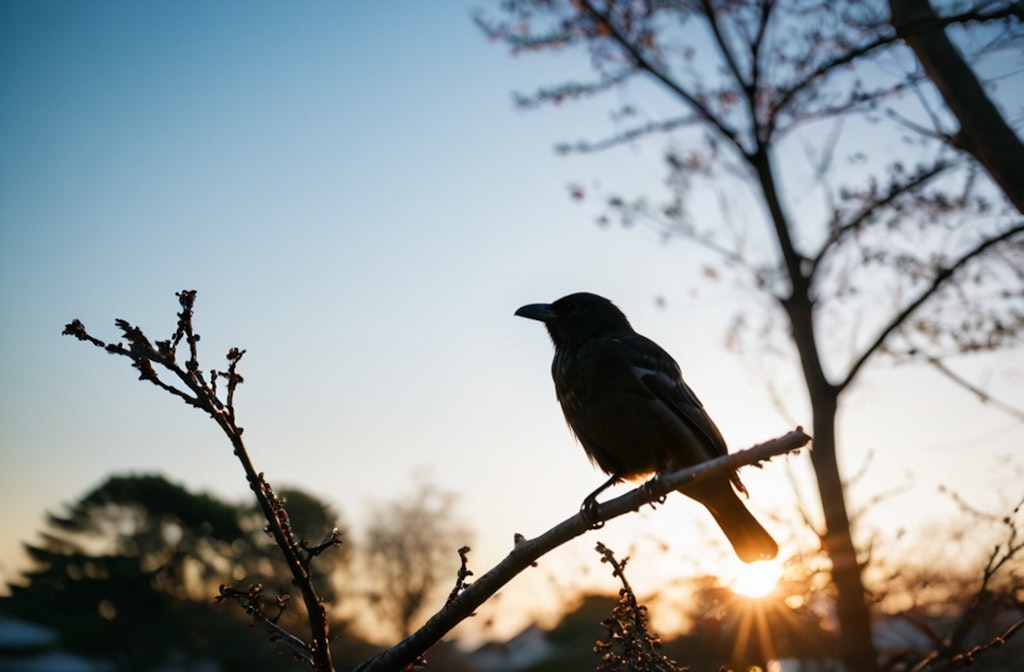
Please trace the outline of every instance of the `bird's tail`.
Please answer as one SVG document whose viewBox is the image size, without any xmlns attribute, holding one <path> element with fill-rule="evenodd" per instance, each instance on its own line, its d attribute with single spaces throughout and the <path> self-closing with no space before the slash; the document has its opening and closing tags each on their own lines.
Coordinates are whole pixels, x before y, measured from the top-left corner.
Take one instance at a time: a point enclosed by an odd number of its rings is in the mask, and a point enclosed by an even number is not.
<svg viewBox="0 0 1024 672">
<path fill-rule="evenodd" d="M 697 499 L 708 509 L 730 542 L 739 558 L 744 562 L 750 563 L 760 560 L 769 560 L 777 556 L 778 546 L 776 542 L 754 517 L 727 483 L 717 484 L 713 491 L 701 492 Z"/>
</svg>

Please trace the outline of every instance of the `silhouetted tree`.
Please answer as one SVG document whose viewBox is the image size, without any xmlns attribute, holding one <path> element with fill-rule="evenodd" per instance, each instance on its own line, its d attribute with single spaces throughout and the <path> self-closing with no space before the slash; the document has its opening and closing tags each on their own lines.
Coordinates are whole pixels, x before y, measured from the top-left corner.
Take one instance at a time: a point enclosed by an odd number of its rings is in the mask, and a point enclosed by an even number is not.
<svg viewBox="0 0 1024 672">
<path fill-rule="evenodd" d="M 470 533 L 465 524 L 460 523 L 455 510 L 457 496 L 422 480 L 414 491 L 393 500 L 377 504 L 369 514 L 364 544 L 365 568 L 364 576 L 370 584 L 369 597 L 381 620 L 402 637 L 408 636 L 431 598 L 438 598 L 442 589 L 449 589 L 459 563 L 457 550 L 469 542 Z"/>
<path fill-rule="evenodd" d="M 156 589 L 178 598 L 208 599 L 222 577 L 217 576 L 225 559 L 235 555 L 230 544 L 244 536 L 239 526 L 237 508 L 205 494 L 196 494 L 157 475 L 111 476 L 68 508 L 65 514 L 48 514 L 47 521 L 50 531 L 44 534 L 45 544 L 41 547 L 28 546 L 30 554 L 68 551 L 81 557 L 98 556 L 137 558 L 141 569 L 151 575 Z"/>
<path fill-rule="evenodd" d="M 939 122 L 941 101 L 901 44 L 883 2 L 808 3 L 797 0 L 698 0 L 672 3 L 574 0 L 508 0 L 502 4 L 502 19 L 479 15 L 481 29 L 519 54 L 577 49 L 588 56 L 596 77 L 547 87 L 515 99 L 526 108 L 618 92 L 613 116 L 622 126 L 606 138 L 562 144 L 559 151 L 584 153 L 608 149 L 661 133 L 674 139 L 665 155 L 668 191 L 664 198 L 610 196 L 602 222 L 611 214 L 625 222 L 650 221 L 667 236 L 685 236 L 718 253 L 727 268 L 747 270 L 751 286 L 766 291 L 775 303 L 758 334 L 787 333 L 812 408 L 813 462 L 825 525 L 819 534 L 831 558 L 842 657 L 851 672 L 874 670 L 876 659 L 861 573 L 862 561 L 854 545 L 837 455 L 836 419 L 841 398 L 867 364 L 883 353 L 920 361 L 938 361 L 953 353 L 994 349 L 1018 343 L 1024 326 L 1024 225 L 968 155 L 927 125 Z M 939 27 L 994 15 L 1020 16 L 1013 2 L 958 3 Z M 666 114 L 650 113 L 635 102 L 647 84 L 658 88 L 675 108 Z M 717 194 L 724 213 L 721 224 L 698 216 L 689 205 L 708 194 Z M 750 194 L 755 205 L 754 224 L 730 222 L 741 194 Z M 738 325 L 760 322 L 744 314 Z M 1011 18 L 1010 28 L 1020 33 L 1020 22 Z"/>
<path fill-rule="evenodd" d="M 249 664 L 271 655 L 269 647 L 245 645 L 239 613 L 214 605 L 211 598 L 227 575 L 248 564 L 246 535 L 239 525 L 239 508 L 206 494 L 196 494 L 158 475 L 112 476 L 58 514 L 49 514 L 39 543 L 25 545 L 33 564 L 22 580 L 9 586 L 11 593 L 1 604 L 12 615 L 50 626 L 58 632 L 64 649 L 110 661 L 126 670 L 150 669 L 173 655 L 188 660 L 218 660 L 226 664 Z"/>
</svg>

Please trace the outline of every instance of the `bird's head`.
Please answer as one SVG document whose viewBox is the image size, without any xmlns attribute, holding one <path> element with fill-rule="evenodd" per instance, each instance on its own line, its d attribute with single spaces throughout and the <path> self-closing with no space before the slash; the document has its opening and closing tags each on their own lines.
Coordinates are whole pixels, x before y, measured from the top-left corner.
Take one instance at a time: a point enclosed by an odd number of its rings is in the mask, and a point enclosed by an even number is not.
<svg viewBox="0 0 1024 672">
<path fill-rule="evenodd" d="M 565 296 L 550 304 L 531 304 L 523 306 L 516 310 L 515 315 L 540 321 L 544 323 L 556 348 L 573 348 L 595 336 L 633 331 L 625 315 L 610 300 L 595 294 L 582 292 Z"/>
</svg>

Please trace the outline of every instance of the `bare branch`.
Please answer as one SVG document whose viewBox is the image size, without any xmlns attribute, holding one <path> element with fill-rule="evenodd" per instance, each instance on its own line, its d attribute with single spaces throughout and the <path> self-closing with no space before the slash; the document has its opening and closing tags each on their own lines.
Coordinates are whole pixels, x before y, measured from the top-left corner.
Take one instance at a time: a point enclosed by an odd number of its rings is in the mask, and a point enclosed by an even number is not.
<svg viewBox="0 0 1024 672">
<path fill-rule="evenodd" d="M 1001 234 L 985 240 L 963 255 L 949 266 L 938 273 L 930 285 L 893 318 L 880 332 L 873 343 L 867 347 L 851 367 L 844 380 L 836 385 L 836 390 L 841 391 L 849 385 L 863 366 L 882 346 L 891 334 L 902 326 L 911 315 L 941 289 L 960 269 L 994 245 L 1010 239 L 1024 232 L 1024 222 L 1005 231 Z"/>
<path fill-rule="evenodd" d="M 644 55 L 638 46 L 632 43 L 625 34 L 614 25 L 607 14 L 597 10 L 589 0 L 580 0 L 579 4 L 588 15 L 607 31 L 608 35 L 624 50 L 626 54 L 639 69 L 647 72 L 660 82 L 669 90 L 679 97 L 702 119 L 738 149 L 742 153 L 746 153 L 738 132 L 717 116 L 692 93 L 673 79 L 652 61 Z"/>
<path fill-rule="evenodd" d="M 776 113 L 785 111 L 797 96 L 832 72 L 845 66 L 882 48 L 890 46 L 899 40 L 937 30 L 956 24 L 983 22 L 1008 18 L 1022 19 L 1022 11 L 1019 1 L 1004 8 L 988 11 L 972 8 L 966 11 L 943 17 L 925 17 L 901 24 L 892 30 L 886 30 L 874 38 L 824 61 L 793 85 L 780 90 L 775 106 Z"/>
<path fill-rule="evenodd" d="M 951 167 L 949 162 L 939 160 L 932 166 L 911 175 L 903 182 L 894 182 L 888 192 L 877 199 L 873 199 L 856 212 L 846 221 L 833 228 L 828 238 L 812 261 L 809 277 L 813 277 L 825 257 L 845 238 L 858 231 L 869 221 L 876 216 L 881 208 L 891 205 L 901 197 L 923 187 Z"/>
<path fill-rule="evenodd" d="M 178 316 L 177 330 L 170 340 L 157 342 L 155 349 L 140 329 L 123 320 L 115 320 L 127 344 L 108 345 L 90 336 L 80 321 L 75 320 L 68 324 L 62 333 L 104 348 L 109 353 L 130 358 L 133 367 L 140 371 L 140 379 L 147 380 L 189 404 L 205 411 L 216 421 L 231 443 L 268 524 L 268 528 L 283 555 L 308 612 L 312 642 L 306 646 L 318 672 L 327 672 L 333 669 L 329 645 L 326 609 L 313 584 L 308 568 L 309 560 L 316 554 L 296 540 L 283 504 L 261 473 L 256 471 L 242 438 L 243 428 L 236 424 L 233 403 L 234 390 L 242 380 L 236 369 L 244 351 L 233 347 L 228 354 L 229 366 L 227 372 L 214 372 L 208 385 L 199 366 L 197 343 L 200 339 L 194 331 L 192 323 L 195 290 L 184 290 L 177 294 L 182 309 Z M 175 376 L 191 391 L 191 395 L 159 379 L 154 364 Z M 176 347 L 183 340 L 189 345 L 189 357 L 183 369 L 176 359 Z M 217 397 L 215 381 L 219 376 L 227 379 L 227 403 Z"/>
<path fill-rule="evenodd" d="M 1024 410 L 992 397 L 989 393 L 973 384 L 951 370 L 940 359 L 933 357 L 928 357 L 926 361 L 939 372 L 958 385 L 964 388 L 977 397 L 982 404 L 990 404 L 994 407 L 1009 414 L 1019 420 L 1024 421 Z"/>
<path fill-rule="evenodd" d="M 632 128 L 611 137 L 591 142 L 583 141 L 578 141 L 574 143 L 561 143 L 555 147 L 556 151 L 563 154 L 571 152 L 590 153 L 601 151 L 618 145 L 627 143 L 645 136 L 657 133 L 667 133 L 682 127 L 696 124 L 702 119 L 696 114 L 691 114 L 680 117 L 652 122 Z"/>
<path fill-rule="evenodd" d="M 232 599 L 238 602 L 252 619 L 268 632 L 272 640 L 280 643 L 291 652 L 294 657 L 311 667 L 315 667 L 315 660 L 309 646 L 301 640 L 288 632 L 265 614 L 262 599 L 262 586 L 258 584 L 253 584 L 243 591 L 220 585 L 220 593 L 215 599 L 219 602 L 226 599 Z"/>
<path fill-rule="evenodd" d="M 663 475 L 621 496 L 600 505 L 593 520 L 581 512 L 562 522 L 536 538 L 519 541 L 504 559 L 451 599 L 418 630 L 397 645 L 356 667 L 354 672 L 388 672 L 402 670 L 488 599 L 499 589 L 549 551 L 587 532 L 595 525 L 638 510 L 643 506 L 677 489 L 684 489 L 710 479 L 730 474 L 739 467 L 760 462 L 802 448 L 811 438 L 798 428 L 793 432 L 751 448 L 706 462 L 694 467 Z"/>
<path fill-rule="evenodd" d="M 742 71 L 726 37 L 723 33 L 718 20 L 719 13 L 709 0 L 701 0 L 701 4 L 705 18 L 710 28 L 716 44 L 733 78 L 747 93 L 751 98 L 757 82 L 747 74 Z M 768 22 L 771 4 L 767 3 L 763 7 L 758 32 L 762 34 Z"/>
<path fill-rule="evenodd" d="M 822 63 L 797 83 L 788 88 L 780 89 L 778 98 L 774 107 L 776 114 L 784 112 L 797 96 L 813 85 L 817 84 L 821 79 L 836 69 L 843 67 L 864 56 L 882 47 L 892 43 L 898 38 L 893 34 L 880 36 L 864 44 L 840 54 Z"/>
<path fill-rule="evenodd" d="M 561 104 L 566 101 L 595 95 L 608 90 L 620 84 L 636 71 L 628 70 L 613 76 L 606 76 L 598 81 L 583 83 L 571 82 L 555 86 L 542 88 L 529 95 L 513 93 L 513 100 L 516 106 L 522 109 L 533 109 L 547 103 Z"/>
</svg>

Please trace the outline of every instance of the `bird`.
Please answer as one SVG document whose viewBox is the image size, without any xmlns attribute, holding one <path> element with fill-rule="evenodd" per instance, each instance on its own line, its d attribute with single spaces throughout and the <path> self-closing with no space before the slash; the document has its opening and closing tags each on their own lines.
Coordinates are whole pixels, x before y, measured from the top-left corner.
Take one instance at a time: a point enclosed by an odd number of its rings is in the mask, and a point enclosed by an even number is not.
<svg viewBox="0 0 1024 672">
<path fill-rule="evenodd" d="M 684 381 L 679 365 L 662 347 L 634 330 L 624 313 L 610 300 L 594 293 L 582 292 L 568 295 L 548 304 L 538 303 L 518 307 L 514 315 L 543 322 L 555 347 L 551 370 L 557 398 L 569 427 L 591 461 L 611 477 L 583 501 L 584 512 L 592 511 L 598 494 L 615 483 L 642 478 L 694 466 L 729 452 L 722 435 L 691 388 Z M 748 510 L 736 492 L 748 494 L 735 472 L 688 487 L 682 492 L 707 508 L 741 560 L 748 563 L 775 558 L 778 551 L 777 543 Z"/>
</svg>

